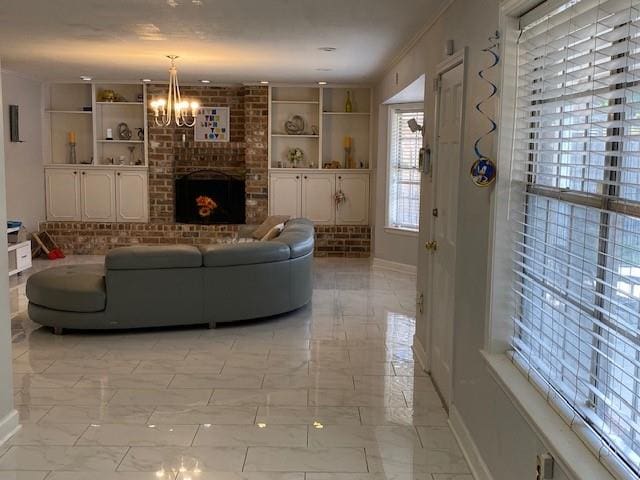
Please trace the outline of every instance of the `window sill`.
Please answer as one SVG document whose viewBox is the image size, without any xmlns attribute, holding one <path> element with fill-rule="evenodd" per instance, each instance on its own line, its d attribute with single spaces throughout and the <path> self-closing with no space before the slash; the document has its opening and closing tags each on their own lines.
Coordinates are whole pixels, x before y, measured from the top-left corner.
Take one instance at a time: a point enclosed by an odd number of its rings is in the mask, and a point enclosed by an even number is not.
<svg viewBox="0 0 640 480">
<path fill-rule="evenodd" d="M 540 438 L 542 442 L 554 457 L 559 467 L 571 478 L 579 479 L 596 478 L 600 480 L 612 480 L 616 479 L 571 429 L 505 354 L 493 354 L 481 351 L 485 360 L 490 374 L 513 403 L 519 412 Z"/>
<path fill-rule="evenodd" d="M 418 231 L 411 230 L 399 228 L 397 227 L 385 227 L 384 229 L 386 233 L 397 235 L 417 238 L 419 233 Z"/>
</svg>

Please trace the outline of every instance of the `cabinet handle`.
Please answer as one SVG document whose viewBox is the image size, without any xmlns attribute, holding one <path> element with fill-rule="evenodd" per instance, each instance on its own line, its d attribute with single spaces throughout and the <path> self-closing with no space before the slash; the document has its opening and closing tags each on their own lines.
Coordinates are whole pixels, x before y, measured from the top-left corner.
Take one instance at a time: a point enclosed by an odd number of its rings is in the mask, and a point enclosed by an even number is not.
<svg viewBox="0 0 640 480">
<path fill-rule="evenodd" d="M 309 178 L 305 175 L 304 178 L 305 179 Z"/>
<path fill-rule="evenodd" d="M 87 173 L 84 171 L 82 171 L 82 175 L 85 175 Z"/>
<path fill-rule="evenodd" d="M 342 179 L 342 177 L 340 176 L 338 176 L 338 179 Z"/>
<path fill-rule="evenodd" d="M 300 178 L 297 174 L 295 178 L 298 179 Z"/>
<path fill-rule="evenodd" d="M 119 172 L 117 172 L 117 175 L 119 176 L 122 174 Z"/>
<path fill-rule="evenodd" d="M 73 171 L 73 174 L 76 175 L 77 175 L 77 171 Z"/>
</svg>

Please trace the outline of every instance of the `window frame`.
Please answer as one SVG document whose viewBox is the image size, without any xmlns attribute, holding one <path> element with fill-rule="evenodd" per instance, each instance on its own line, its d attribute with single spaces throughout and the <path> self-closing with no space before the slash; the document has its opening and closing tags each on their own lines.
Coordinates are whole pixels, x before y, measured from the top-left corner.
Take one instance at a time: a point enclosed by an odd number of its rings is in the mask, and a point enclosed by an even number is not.
<svg viewBox="0 0 640 480">
<path fill-rule="evenodd" d="M 392 160 L 393 144 L 394 140 L 393 135 L 393 125 L 396 112 L 420 112 L 424 115 L 424 103 L 415 102 L 405 103 L 390 104 L 386 105 L 388 113 L 387 118 L 387 144 L 386 167 L 385 190 L 385 219 L 384 228 L 385 232 L 393 234 L 417 237 L 419 232 L 419 222 L 415 229 L 395 225 L 390 222 L 391 216 L 390 202 L 392 175 Z M 420 200 L 418 200 L 418 223 L 420 216 Z M 422 188 L 422 180 L 420 177 L 420 187 Z M 419 166 L 415 169 L 419 172 L 420 170 Z M 424 134 L 423 137 L 423 142 L 422 146 L 424 146 Z"/>
<path fill-rule="evenodd" d="M 490 195 L 491 209 L 488 267 L 489 283 L 487 294 L 484 348 L 481 353 L 486 362 L 488 371 L 542 441 L 544 446 L 553 454 L 564 472 L 577 478 L 626 479 L 637 478 L 616 455 L 611 453 L 580 419 L 575 419 L 568 430 L 565 418 L 573 416 L 569 406 L 540 378 L 524 369 L 507 354 L 513 329 L 511 318 L 516 306 L 516 297 L 511 292 L 514 279 L 512 247 L 516 239 L 513 232 L 510 205 L 516 203 L 523 204 L 526 193 L 527 177 L 514 168 L 515 129 L 517 124 L 517 78 L 519 23 L 522 16 L 538 8 L 544 9 L 561 4 L 563 0 L 547 0 L 547 4 L 537 0 L 506 0 L 499 8 L 499 29 L 501 33 L 500 96 L 497 110 L 498 128 L 496 135 L 496 160 L 500 173 Z M 609 200 L 610 213 L 629 213 L 629 206 L 623 199 Z M 554 191 L 554 199 L 563 200 Z"/>
</svg>

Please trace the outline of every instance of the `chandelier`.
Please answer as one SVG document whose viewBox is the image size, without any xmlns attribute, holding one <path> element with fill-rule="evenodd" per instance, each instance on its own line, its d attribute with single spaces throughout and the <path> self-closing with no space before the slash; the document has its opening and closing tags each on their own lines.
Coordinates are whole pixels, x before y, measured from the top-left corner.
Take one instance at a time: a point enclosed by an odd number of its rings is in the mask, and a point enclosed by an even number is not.
<svg viewBox="0 0 640 480">
<path fill-rule="evenodd" d="M 192 127 L 195 125 L 197 112 L 200 104 L 196 101 L 190 101 L 182 100 L 179 87 L 177 69 L 175 65 L 175 60 L 180 57 L 173 55 L 167 55 L 171 62 L 169 73 L 169 83 L 167 97 L 154 100 L 149 104 L 154 112 L 154 118 L 156 126 L 161 126 L 168 127 L 173 120 L 178 127 Z"/>
</svg>

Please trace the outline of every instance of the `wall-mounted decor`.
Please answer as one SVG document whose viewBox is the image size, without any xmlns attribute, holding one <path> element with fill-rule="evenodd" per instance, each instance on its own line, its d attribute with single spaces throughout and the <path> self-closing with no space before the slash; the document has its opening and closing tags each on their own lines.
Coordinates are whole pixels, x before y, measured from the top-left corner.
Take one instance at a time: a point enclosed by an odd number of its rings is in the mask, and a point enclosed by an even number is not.
<svg viewBox="0 0 640 480">
<path fill-rule="evenodd" d="M 13 142 L 22 143 L 22 140 L 20 140 L 19 131 L 19 105 L 9 105 L 9 114 L 10 136 L 10 141 Z"/>
<path fill-rule="evenodd" d="M 478 72 L 478 76 L 490 85 L 491 89 L 491 93 L 485 98 L 481 100 L 475 105 L 475 109 L 489 121 L 490 125 L 489 130 L 477 139 L 474 144 L 474 152 L 477 157 L 471 167 L 470 174 L 473 182 L 476 186 L 483 187 L 489 186 L 495 181 L 497 173 L 497 167 L 495 162 L 481 152 L 480 145 L 481 141 L 497 130 L 497 125 L 493 118 L 482 109 L 482 105 L 494 97 L 497 93 L 497 88 L 496 84 L 489 80 L 483 74 L 498 65 L 500 58 L 498 52 L 500 35 L 498 31 L 489 38 L 490 46 L 481 50 L 492 55 L 492 61 L 490 65 Z"/>
<path fill-rule="evenodd" d="M 196 121 L 194 131 L 194 140 L 200 142 L 229 142 L 229 107 L 200 107 L 196 116 Z"/>
</svg>

